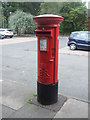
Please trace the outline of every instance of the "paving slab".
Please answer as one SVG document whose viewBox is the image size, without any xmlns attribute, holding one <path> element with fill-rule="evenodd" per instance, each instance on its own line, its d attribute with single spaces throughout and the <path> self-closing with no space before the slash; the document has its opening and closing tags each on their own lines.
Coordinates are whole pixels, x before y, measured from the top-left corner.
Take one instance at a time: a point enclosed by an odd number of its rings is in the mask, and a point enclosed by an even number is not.
<svg viewBox="0 0 90 120">
<path fill-rule="evenodd" d="M 26 85 L 21 84 L 15 81 L 3 81 L 2 84 L 2 96 L 0 96 L 0 104 L 2 101 L 2 104 L 16 110 L 20 108 L 26 103 L 27 103 L 30 98 L 31 96 L 32 98 L 32 96 L 35 91 L 36 90 L 32 88 L 34 87 L 30 87 Z"/>
<path fill-rule="evenodd" d="M 11 118 L 53 118 L 55 116 L 56 112 L 53 112 L 49 110 L 42 108 L 32 104 L 28 104 L 28 103 L 23 106 L 23 107 L 16 111 L 17 112 L 8 117 Z"/>
<path fill-rule="evenodd" d="M 44 105 L 40 104 L 37 100 L 37 97 L 33 97 L 32 102 L 33 104 L 46 109 L 57 112 L 57 110 L 58 112 L 66 101 L 67 99 L 67 97 L 60 95 L 58 95 L 58 102 L 54 104 L 50 105 Z"/>
<path fill-rule="evenodd" d="M 88 118 L 88 103 L 87 103 L 73 99 L 69 99 L 63 106 L 59 112 L 58 112 L 54 118 Z"/>
<path fill-rule="evenodd" d="M 11 114 L 15 112 L 16 110 L 10 108 L 6 106 L 2 105 L 2 118 L 8 118 Z"/>
<path fill-rule="evenodd" d="M 88 51 L 78 50 L 70 50 L 69 47 L 65 47 L 60 49 L 59 48 L 59 53 L 62 54 L 72 55 L 83 56 L 88 56 L 89 51 L 88 53 Z"/>
</svg>

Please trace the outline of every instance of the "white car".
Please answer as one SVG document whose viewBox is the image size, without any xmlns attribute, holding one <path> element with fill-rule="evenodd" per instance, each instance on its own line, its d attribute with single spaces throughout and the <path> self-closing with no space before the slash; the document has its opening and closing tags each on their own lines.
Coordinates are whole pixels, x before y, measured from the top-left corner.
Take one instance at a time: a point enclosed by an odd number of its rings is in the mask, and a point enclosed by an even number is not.
<svg viewBox="0 0 90 120">
<path fill-rule="evenodd" d="M 0 28 L 0 34 L 5 36 L 5 38 L 8 37 L 12 38 L 14 35 L 13 31 L 10 29 L 8 29 Z"/>
<path fill-rule="evenodd" d="M 6 37 L 4 35 L 0 34 L 0 39 L 4 39 Z"/>
</svg>

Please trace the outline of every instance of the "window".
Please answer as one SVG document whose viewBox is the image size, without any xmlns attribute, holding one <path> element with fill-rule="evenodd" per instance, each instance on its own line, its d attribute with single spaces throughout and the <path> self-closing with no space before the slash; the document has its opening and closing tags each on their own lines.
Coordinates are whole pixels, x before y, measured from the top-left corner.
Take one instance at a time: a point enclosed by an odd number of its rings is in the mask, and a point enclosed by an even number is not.
<svg viewBox="0 0 90 120">
<path fill-rule="evenodd" d="M 88 34 L 86 33 L 82 33 L 80 35 L 82 40 L 83 39 L 87 39 L 88 38 Z"/>
<path fill-rule="evenodd" d="M 69 36 L 72 38 L 76 37 L 78 34 L 79 33 L 73 33 Z"/>
<path fill-rule="evenodd" d="M 90 32 L 88 32 L 88 41 L 90 41 Z"/>
<path fill-rule="evenodd" d="M 13 30 L 6 30 L 11 32 Z"/>
<path fill-rule="evenodd" d="M 88 33 L 86 32 L 82 32 L 78 33 L 75 37 L 75 39 L 86 40 L 88 40 Z"/>
<path fill-rule="evenodd" d="M 4 30 L 0 30 L 0 32 L 6 31 Z"/>
</svg>

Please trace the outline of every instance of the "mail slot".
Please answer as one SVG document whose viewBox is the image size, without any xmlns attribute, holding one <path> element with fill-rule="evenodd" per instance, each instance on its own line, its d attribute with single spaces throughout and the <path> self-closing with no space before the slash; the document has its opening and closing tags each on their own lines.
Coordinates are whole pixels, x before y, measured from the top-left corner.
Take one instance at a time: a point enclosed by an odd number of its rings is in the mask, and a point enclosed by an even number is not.
<svg viewBox="0 0 90 120">
<path fill-rule="evenodd" d="M 45 105 L 49 105 L 57 102 L 58 98 L 58 54 L 59 38 L 59 28 L 60 22 L 64 21 L 63 20 L 63 17 L 56 15 L 46 14 L 44 15 L 36 16 L 32 19 L 36 22 L 36 35 L 38 39 L 38 52 L 37 50 L 38 56 L 38 61 L 37 83 L 37 98 L 38 102 Z"/>
</svg>

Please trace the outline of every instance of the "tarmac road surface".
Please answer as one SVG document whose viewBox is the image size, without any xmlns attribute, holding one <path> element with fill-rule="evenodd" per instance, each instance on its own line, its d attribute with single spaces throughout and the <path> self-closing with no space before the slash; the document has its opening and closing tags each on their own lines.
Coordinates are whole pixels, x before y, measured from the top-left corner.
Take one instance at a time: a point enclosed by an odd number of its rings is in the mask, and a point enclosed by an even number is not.
<svg viewBox="0 0 90 120">
<path fill-rule="evenodd" d="M 23 43 L 22 40 L 13 43 L 11 38 L 12 44 L 3 42 L 2 51 L 3 55 L 0 54 L 0 56 L 2 56 L 2 76 L 3 82 L 2 86 L 3 102 L 4 105 L 8 106 L 17 110 L 27 102 L 29 98 L 33 96 L 33 93 L 36 93 L 37 81 L 37 44 L 35 36 L 33 39 L 33 37 L 31 38 L 24 38 L 23 39 Z M 68 97 L 75 98 L 84 101 L 88 101 L 88 56 L 82 55 L 79 56 L 74 54 L 72 55 L 63 53 L 59 53 L 59 70 L 58 74 L 59 86 L 59 93 Z M 60 48 L 66 47 L 67 39 L 67 37 L 62 37 L 61 41 L 60 39 L 60 44 L 59 48 L 62 49 Z M 13 39 L 18 39 L 17 37 Z M 20 39 L 22 39 L 22 38 L 19 38 Z M 1 96 L 0 99 L 1 101 Z M 14 105 L 13 103 L 14 100 Z"/>
</svg>

